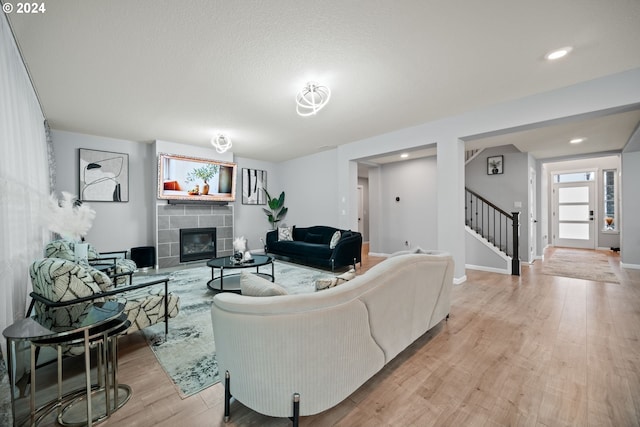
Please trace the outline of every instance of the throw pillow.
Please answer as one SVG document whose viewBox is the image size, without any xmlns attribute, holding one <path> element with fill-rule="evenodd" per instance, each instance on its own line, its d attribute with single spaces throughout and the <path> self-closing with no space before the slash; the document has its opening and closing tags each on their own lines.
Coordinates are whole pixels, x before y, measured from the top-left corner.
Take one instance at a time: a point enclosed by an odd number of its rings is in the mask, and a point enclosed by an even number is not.
<svg viewBox="0 0 640 427">
<path fill-rule="evenodd" d="M 308 243 L 312 243 L 321 244 L 322 242 L 322 235 L 318 234 L 311 233 L 307 233 L 305 236 L 304 241 Z"/>
<path fill-rule="evenodd" d="M 240 294 L 252 297 L 268 297 L 278 295 L 287 295 L 287 291 L 281 286 L 269 280 L 244 270 L 240 275 Z"/>
<path fill-rule="evenodd" d="M 346 282 L 356 277 L 355 269 L 352 269 L 335 277 L 329 278 L 318 279 L 316 282 L 316 290 L 321 290 L 331 288 Z"/>
<path fill-rule="evenodd" d="M 351 268 L 351 269 L 337 276 L 338 278 L 343 280 L 346 281 L 351 280 L 356 277 L 356 270 L 353 268 Z"/>
<path fill-rule="evenodd" d="M 278 240 L 281 241 L 293 241 L 293 236 L 292 231 L 293 227 L 279 227 L 278 230 Z"/>
<path fill-rule="evenodd" d="M 341 233 L 340 231 L 336 231 L 333 235 L 330 242 L 330 249 L 334 249 L 339 241 L 341 237 Z"/>
<path fill-rule="evenodd" d="M 247 296 L 261 297 L 266 296 L 286 295 L 288 294 L 286 290 L 280 286 L 264 278 L 252 273 L 245 271 L 241 272 L 240 282 L 241 294 Z"/>
<path fill-rule="evenodd" d="M 101 290 L 101 291 L 105 292 L 111 290 L 114 286 L 112 280 L 104 273 L 90 266 L 85 267 L 89 273 L 92 277 Z"/>
</svg>

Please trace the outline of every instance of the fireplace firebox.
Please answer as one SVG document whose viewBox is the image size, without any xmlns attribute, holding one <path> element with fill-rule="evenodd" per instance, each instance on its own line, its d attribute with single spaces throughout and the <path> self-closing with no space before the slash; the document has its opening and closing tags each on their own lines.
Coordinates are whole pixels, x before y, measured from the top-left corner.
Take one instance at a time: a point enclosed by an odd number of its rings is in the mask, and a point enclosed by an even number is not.
<svg viewBox="0 0 640 427">
<path fill-rule="evenodd" d="M 216 257 L 216 228 L 191 228 L 189 229 L 180 229 L 180 262 L 188 262 L 214 258 Z"/>
</svg>

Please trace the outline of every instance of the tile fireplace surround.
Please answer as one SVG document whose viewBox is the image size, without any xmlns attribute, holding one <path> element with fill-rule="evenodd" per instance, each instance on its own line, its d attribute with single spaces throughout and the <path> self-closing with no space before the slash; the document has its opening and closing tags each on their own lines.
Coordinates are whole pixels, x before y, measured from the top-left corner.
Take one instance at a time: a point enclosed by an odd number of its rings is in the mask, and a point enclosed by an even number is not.
<svg viewBox="0 0 640 427">
<path fill-rule="evenodd" d="M 233 245 L 233 205 L 222 206 L 208 205 L 167 205 L 157 205 L 156 215 L 157 237 L 157 255 L 159 268 L 173 267 L 186 264 L 180 262 L 180 228 L 203 228 L 216 227 L 217 257 L 232 255 Z"/>
</svg>

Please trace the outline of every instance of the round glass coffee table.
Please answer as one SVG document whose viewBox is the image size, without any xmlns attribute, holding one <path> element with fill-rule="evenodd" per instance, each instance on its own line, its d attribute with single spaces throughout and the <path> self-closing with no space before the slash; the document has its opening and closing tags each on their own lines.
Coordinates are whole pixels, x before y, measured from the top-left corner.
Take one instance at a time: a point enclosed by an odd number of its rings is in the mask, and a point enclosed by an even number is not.
<svg viewBox="0 0 640 427">
<path fill-rule="evenodd" d="M 273 257 L 265 255 L 253 255 L 253 262 L 242 262 L 238 263 L 234 261 L 229 257 L 223 257 L 211 259 L 205 264 L 212 268 L 212 279 L 207 282 L 208 289 L 218 292 L 240 292 L 240 274 L 229 274 L 225 275 L 225 270 L 236 269 L 255 268 L 255 274 L 274 281 L 274 270 Z M 259 267 L 271 265 L 271 274 L 265 273 L 259 271 Z M 216 269 L 220 270 L 219 276 L 216 276 Z"/>
</svg>

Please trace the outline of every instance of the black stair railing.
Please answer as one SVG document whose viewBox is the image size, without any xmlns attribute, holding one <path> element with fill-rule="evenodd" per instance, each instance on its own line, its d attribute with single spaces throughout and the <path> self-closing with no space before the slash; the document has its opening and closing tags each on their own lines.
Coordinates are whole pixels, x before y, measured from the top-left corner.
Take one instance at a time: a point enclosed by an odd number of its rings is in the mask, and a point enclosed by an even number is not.
<svg viewBox="0 0 640 427">
<path fill-rule="evenodd" d="M 518 245 L 519 245 L 519 212 L 514 212 L 508 213 L 478 194 L 465 187 L 465 224 L 475 231 L 501 251 L 512 258 L 512 275 L 520 275 L 520 265 Z"/>
</svg>

